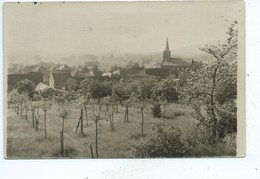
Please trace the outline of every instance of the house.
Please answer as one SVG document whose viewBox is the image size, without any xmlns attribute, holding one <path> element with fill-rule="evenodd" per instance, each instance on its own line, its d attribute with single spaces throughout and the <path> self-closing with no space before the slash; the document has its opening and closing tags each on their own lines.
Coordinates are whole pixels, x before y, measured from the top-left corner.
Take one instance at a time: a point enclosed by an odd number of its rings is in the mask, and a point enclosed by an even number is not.
<svg viewBox="0 0 260 179">
<path fill-rule="evenodd" d="M 71 73 L 72 69 L 72 68 L 65 64 L 59 64 L 52 66 L 51 68 L 50 66 L 49 73 L 51 77 L 51 73 Z"/>
<path fill-rule="evenodd" d="M 146 68 L 145 70 L 145 74 L 151 76 L 155 76 L 164 77 L 168 74 L 165 73 L 164 74 L 161 68 Z"/>
<path fill-rule="evenodd" d="M 43 76 L 41 72 L 29 72 L 28 74 L 27 72 L 28 79 L 33 81 L 35 84 L 36 85 L 39 83 L 43 82 Z"/>
<path fill-rule="evenodd" d="M 119 69 L 119 70 L 121 76 L 136 75 L 139 73 L 143 73 L 144 69 L 144 67 L 134 67 L 130 68 L 125 68 Z"/>
<path fill-rule="evenodd" d="M 8 82 L 8 91 L 10 91 L 15 87 L 16 83 L 23 80 L 28 79 L 28 78 L 27 74 L 8 74 L 8 80 L 7 78 Z"/>
<path fill-rule="evenodd" d="M 104 72 L 102 75 L 102 77 L 105 77 L 106 76 L 110 78 L 112 77 L 113 73 L 109 72 Z"/>
<path fill-rule="evenodd" d="M 32 72 L 40 72 L 44 75 L 46 75 L 44 76 L 48 75 L 49 71 L 50 70 L 46 67 L 42 65 L 39 65 L 33 69 Z"/>
<path fill-rule="evenodd" d="M 195 61 L 193 58 L 172 58 L 171 56 L 171 52 L 169 49 L 168 38 L 166 42 L 166 47 L 164 51 L 163 52 L 163 60 L 161 64 L 161 70 L 166 73 L 170 74 L 174 74 L 178 75 L 178 72 L 183 69 L 190 68 L 197 68 L 201 66 L 203 64 L 200 62 Z"/>
<path fill-rule="evenodd" d="M 78 68 L 74 69 L 71 73 L 72 77 L 78 77 L 82 78 L 81 77 L 83 78 L 88 77 L 92 75 L 91 72 L 91 70 L 85 66 L 79 66 Z"/>
<path fill-rule="evenodd" d="M 39 65 L 31 71 L 36 72 L 41 72 L 43 76 L 43 80 L 45 84 L 48 84 L 49 74 L 49 69 L 46 67 L 42 65 Z"/>
<path fill-rule="evenodd" d="M 22 67 L 20 65 L 14 64 L 10 64 L 8 68 L 8 74 L 19 74 L 23 73 Z"/>
<path fill-rule="evenodd" d="M 36 86 L 39 83 L 43 82 L 43 78 L 41 73 L 39 72 L 29 72 L 31 73 L 23 74 L 8 74 L 8 91 L 12 90 L 15 87 L 16 83 L 22 81 L 26 79 L 33 81 Z"/>
<path fill-rule="evenodd" d="M 42 83 L 39 83 L 35 88 L 35 93 L 36 93 L 43 96 L 43 97 L 47 97 L 59 94 L 63 93 L 62 92 L 61 90 L 52 88 Z"/>
<path fill-rule="evenodd" d="M 33 72 L 34 69 L 37 68 L 38 65 L 28 65 L 30 66 L 25 66 L 23 69 L 23 73 L 28 74 L 26 73 Z"/>
<path fill-rule="evenodd" d="M 71 79 L 71 73 L 69 72 L 60 72 L 56 73 L 51 73 L 51 75 L 49 81 L 49 85 L 51 88 L 62 89 L 66 87 L 67 85 L 67 81 L 70 77 Z"/>
</svg>

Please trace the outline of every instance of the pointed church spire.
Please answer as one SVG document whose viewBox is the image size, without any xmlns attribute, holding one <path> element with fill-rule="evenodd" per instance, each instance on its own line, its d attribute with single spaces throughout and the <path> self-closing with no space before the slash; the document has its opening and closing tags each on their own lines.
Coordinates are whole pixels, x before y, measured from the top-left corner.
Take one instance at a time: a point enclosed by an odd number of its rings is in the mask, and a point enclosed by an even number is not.
<svg viewBox="0 0 260 179">
<path fill-rule="evenodd" d="M 163 52 L 163 63 L 165 61 L 169 61 L 171 57 L 171 51 L 169 49 L 168 38 L 167 36 L 166 43 L 166 48 Z"/>
<path fill-rule="evenodd" d="M 168 38 L 167 36 L 166 45 L 166 49 L 164 50 L 168 51 L 169 51 L 169 49 Z"/>
</svg>

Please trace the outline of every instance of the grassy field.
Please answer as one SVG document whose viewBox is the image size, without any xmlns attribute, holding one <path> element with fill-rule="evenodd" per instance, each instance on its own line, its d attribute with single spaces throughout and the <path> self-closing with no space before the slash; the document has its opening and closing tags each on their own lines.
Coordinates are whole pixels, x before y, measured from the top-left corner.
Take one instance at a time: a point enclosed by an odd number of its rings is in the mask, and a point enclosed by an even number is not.
<svg viewBox="0 0 260 179">
<path fill-rule="evenodd" d="M 31 112 L 28 112 L 28 121 L 24 117 L 21 120 L 14 111 L 9 108 L 7 112 L 6 133 L 6 154 L 7 158 L 64 158 L 60 154 L 60 134 L 62 121 L 60 117 L 58 117 L 58 111 L 56 107 L 54 107 L 49 111 L 47 113 L 47 141 L 44 140 L 44 134 L 43 111 L 40 109 L 40 119 L 38 133 L 32 126 L 32 121 Z M 99 158 L 132 158 L 133 145 L 141 132 L 141 111 L 135 108 L 129 108 L 129 123 L 124 123 L 124 114 L 125 108 L 119 106 L 119 113 L 114 113 L 114 119 L 115 131 L 111 133 L 109 121 L 105 119 L 101 120 L 98 129 L 98 148 Z M 75 131 L 80 114 L 80 109 L 75 106 L 71 106 L 71 113 L 65 121 L 64 139 L 65 145 L 65 158 L 87 158 L 91 158 L 90 146 L 92 144 L 94 156 L 95 156 L 95 124 L 92 118 L 88 125 L 87 127 L 85 116 L 84 117 L 84 134 L 80 134 L 80 128 L 76 134 Z M 165 127 L 172 125 L 180 128 L 184 135 L 192 127 L 193 119 L 191 115 L 192 109 L 188 106 L 181 104 L 171 104 L 166 107 L 166 123 Z M 149 107 L 146 108 L 148 109 L 144 111 L 144 131 L 145 135 L 149 135 L 154 124 L 163 124 L 164 118 L 155 118 L 153 117 Z M 105 107 L 103 107 L 102 111 L 105 111 Z"/>
</svg>

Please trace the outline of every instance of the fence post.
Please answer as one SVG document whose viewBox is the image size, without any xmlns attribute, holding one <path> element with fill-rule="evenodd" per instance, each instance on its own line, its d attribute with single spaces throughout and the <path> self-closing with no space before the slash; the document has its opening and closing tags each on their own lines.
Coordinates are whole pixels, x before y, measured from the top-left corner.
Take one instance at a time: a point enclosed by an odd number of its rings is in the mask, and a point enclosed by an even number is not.
<svg viewBox="0 0 260 179">
<path fill-rule="evenodd" d="M 81 133 L 83 133 L 83 108 L 81 108 L 81 114 L 80 118 L 81 122 Z"/>
<path fill-rule="evenodd" d="M 98 123 L 97 125 L 98 121 L 98 117 L 97 116 L 95 121 L 96 125 L 96 155 L 98 159 Z"/>
<path fill-rule="evenodd" d="M 92 158 L 94 158 L 92 147 L 92 145 L 90 145 L 90 149 Z"/>
</svg>

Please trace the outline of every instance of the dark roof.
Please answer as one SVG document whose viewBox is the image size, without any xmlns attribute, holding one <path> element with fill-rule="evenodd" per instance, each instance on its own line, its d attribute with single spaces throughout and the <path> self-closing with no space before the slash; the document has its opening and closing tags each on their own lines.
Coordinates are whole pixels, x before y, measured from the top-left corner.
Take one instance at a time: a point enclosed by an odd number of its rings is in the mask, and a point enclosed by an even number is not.
<svg viewBox="0 0 260 179">
<path fill-rule="evenodd" d="M 200 61 L 192 61 L 192 65 L 198 67 L 202 66 L 202 62 Z"/>
<path fill-rule="evenodd" d="M 170 59 L 166 61 L 166 60 L 164 61 L 162 65 L 173 66 L 189 66 L 191 65 L 192 59 L 190 58 L 170 58 Z"/>
<path fill-rule="evenodd" d="M 36 85 L 41 82 L 43 82 L 42 74 L 39 72 L 31 72 L 27 74 L 8 74 L 8 85 L 14 85 L 18 82 L 26 79 L 33 81 L 35 84 Z"/>
<path fill-rule="evenodd" d="M 71 73 L 72 76 L 75 77 L 73 76 L 78 76 L 79 71 L 76 69 L 74 69 Z"/>
<path fill-rule="evenodd" d="M 159 68 L 149 68 L 145 69 L 145 71 L 146 75 L 158 76 L 162 76 L 163 74 L 162 70 Z"/>
<path fill-rule="evenodd" d="M 90 70 L 90 69 L 85 66 L 79 66 L 78 68 L 74 69 L 71 73 L 72 76 L 77 76 L 81 73 L 85 74 L 89 74 Z"/>
<path fill-rule="evenodd" d="M 28 79 L 28 78 L 27 74 L 8 74 L 8 85 L 14 85 L 18 82 L 23 80 Z"/>
<path fill-rule="evenodd" d="M 35 84 L 36 85 L 41 82 L 43 82 L 43 77 L 41 72 L 29 72 L 27 75 L 29 80 L 32 80 Z"/>
<path fill-rule="evenodd" d="M 27 66 L 23 68 L 23 72 L 26 73 L 31 72 L 39 65 L 29 65 L 31 66 Z"/>
<path fill-rule="evenodd" d="M 71 72 L 72 70 L 72 68 L 65 64 L 60 65 L 60 64 L 56 65 L 55 65 L 51 67 L 50 68 L 49 70 L 53 72 L 58 73 L 59 72 L 60 73 Z"/>
<path fill-rule="evenodd" d="M 85 66 L 80 66 L 78 69 L 79 72 L 82 73 L 86 73 L 90 72 L 90 69 Z"/>
<path fill-rule="evenodd" d="M 135 67 L 131 68 L 125 68 L 119 69 L 120 71 L 120 75 L 133 75 L 138 73 L 144 70 L 144 68 L 142 67 Z"/>
<path fill-rule="evenodd" d="M 53 77 L 56 82 L 58 81 L 59 82 L 66 82 L 70 77 L 71 79 L 71 73 L 67 72 L 63 72 L 65 73 L 61 72 L 59 73 L 52 73 Z"/>
<path fill-rule="evenodd" d="M 32 72 L 43 72 L 48 71 L 48 68 L 44 67 L 46 66 L 40 65 L 38 66 L 32 70 L 34 71 Z"/>
</svg>

